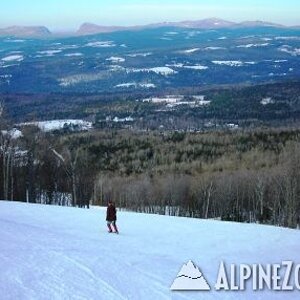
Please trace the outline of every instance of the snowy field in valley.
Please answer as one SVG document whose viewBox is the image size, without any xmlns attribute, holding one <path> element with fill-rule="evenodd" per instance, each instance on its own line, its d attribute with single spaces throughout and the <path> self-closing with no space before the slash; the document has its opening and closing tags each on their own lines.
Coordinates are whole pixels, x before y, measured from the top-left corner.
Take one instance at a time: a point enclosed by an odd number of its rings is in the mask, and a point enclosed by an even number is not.
<svg viewBox="0 0 300 300">
<path fill-rule="evenodd" d="M 28 126 L 33 125 L 38 127 L 43 131 L 48 132 L 56 130 L 60 130 L 66 127 L 71 126 L 77 126 L 79 130 L 88 130 L 92 128 L 93 126 L 91 122 L 86 121 L 78 119 L 65 119 L 61 120 L 53 120 L 34 122 L 29 122 L 17 124 L 20 126 Z"/>
<path fill-rule="evenodd" d="M 118 211 L 119 235 L 106 233 L 105 208 L 94 208 L 90 210 L 0 201 L 0 296 L 1 300 L 52 299 L 159 299 L 261 299 L 265 300 L 288 299 L 299 299 L 299 291 L 289 292 L 253 292 L 249 290 L 242 292 L 215 292 L 213 286 L 216 281 L 219 265 L 222 260 L 229 264 L 234 263 L 260 264 L 273 263 L 280 263 L 284 260 L 292 260 L 296 263 L 300 262 L 300 231 L 250 224 L 245 224 L 140 214 Z M 183 264 L 189 261 L 193 261 L 200 269 L 213 289 L 209 292 L 174 292 L 169 289 Z"/>
</svg>

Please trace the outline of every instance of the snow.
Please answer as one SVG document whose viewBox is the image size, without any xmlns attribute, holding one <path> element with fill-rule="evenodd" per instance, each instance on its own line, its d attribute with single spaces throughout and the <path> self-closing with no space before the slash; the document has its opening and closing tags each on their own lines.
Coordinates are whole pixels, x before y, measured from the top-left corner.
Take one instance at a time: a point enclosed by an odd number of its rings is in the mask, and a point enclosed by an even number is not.
<svg viewBox="0 0 300 300">
<path fill-rule="evenodd" d="M 148 52 L 144 53 L 139 53 L 127 54 L 128 57 L 133 57 L 131 58 L 140 57 L 146 57 L 152 55 L 152 52 Z"/>
<path fill-rule="evenodd" d="M 208 100 L 204 100 L 205 96 L 201 95 L 191 96 L 194 100 L 195 101 L 184 101 L 184 96 L 182 95 L 166 95 L 168 96 L 160 97 L 155 97 L 143 99 L 142 102 L 145 102 L 159 104 L 166 104 L 167 109 L 168 108 L 175 108 L 182 105 L 186 105 L 191 107 L 192 108 L 204 106 L 208 105 L 212 102 Z"/>
<path fill-rule="evenodd" d="M 172 69 L 168 67 L 153 67 L 155 68 L 151 68 L 135 69 L 127 69 L 127 72 L 131 72 L 135 73 L 140 72 L 153 72 L 160 75 L 166 76 L 176 74 L 178 73 Z"/>
<path fill-rule="evenodd" d="M 133 82 L 129 82 L 131 83 L 124 83 L 116 85 L 115 88 L 125 88 L 136 87 L 137 85 L 137 83 Z"/>
<path fill-rule="evenodd" d="M 199 31 L 193 30 L 195 31 L 191 31 L 187 32 L 187 35 L 185 39 L 188 39 L 193 38 L 202 33 L 203 32 Z"/>
<path fill-rule="evenodd" d="M 54 55 L 62 52 L 62 50 L 45 50 L 43 51 L 37 51 L 38 54 L 40 54 L 35 57 L 48 56 L 54 56 Z"/>
<path fill-rule="evenodd" d="M 9 55 L 19 54 L 22 54 L 24 52 L 22 51 L 11 51 L 10 50 Z"/>
<path fill-rule="evenodd" d="M 165 33 L 167 35 L 177 35 L 180 33 L 175 31 L 174 31 L 170 31 Z"/>
<path fill-rule="evenodd" d="M 155 97 L 144 99 L 143 98 L 142 102 L 162 103 L 164 103 L 173 104 L 179 102 L 185 97 L 181 95 L 168 95 L 164 97 Z"/>
<path fill-rule="evenodd" d="M 193 49 L 189 49 L 181 51 L 178 53 L 189 54 L 196 52 L 200 50 L 200 48 L 191 48 Z"/>
<path fill-rule="evenodd" d="M 260 103 L 263 105 L 271 104 L 275 103 L 273 99 L 270 97 L 265 97 L 267 98 L 263 98 Z"/>
<path fill-rule="evenodd" d="M 176 74 L 177 72 L 172 69 L 168 67 L 157 67 L 148 69 L 150 71 L 158 74 L 167 76 L 168 75 Z"/>
<path fill-rule="evenodd" d="M 116 72 L 122 71 L 126 71 L 126 68 L 122 67 L 124 66 L 114 65 L 110 65 L 109 68 L 110 66 L 110 71 L 115 71 L 113 72 L 117 71 Z"/>
<path fill-rule="evenodd" d="M 23 137 L 23 135 L 21 131 L 16 128 L 14 128 L 8 131 L 6 130 L 2 130 L 1 133 L 4 135 L 8 135 L 13 139 L 17 139 Z"/>
<path fill-rule="evenodd" d="M 76 57 L 83 56 L 83 54 L 78 52 L 74 53 L 69 53 L 64 55 L 64 56 L 69 57 Z"/>
<path fill-rule="evenodd" d="M 291 56 L 296 56 L 300 55 L 300 48 L 294 48 L 294 50 L 291 46 L 287 45 L 284 45 L 278 49 L 279 51 L 287 53 L 293 55 Z"/>
<path fill-rule="evenodd" d="M 191 107 L 192 108 L 200 107 L 202 106 L 206 106 L 210 104 L 211 102 L 212 101 L 208 101 L 202 100 L 204 101 L 181 101 L 174 103 L 169 103 L 165 106 L 168 108 L 174 108 L 182 105 L 186 105 Z"/>
<path fill-rule="evenodd" d="M 188 299 L 227 300 L 236 299 L 251 300 L 262 299 L 266 300 L 297 299 L 300 291 L 280 292 L 261 291 L 253 292 L 249 288 L 242 292 L 216 292 L 213 287 L 216 280 L 220 262 L 225 260 L 227 264 L 239 263 L 278 263 L 285 259 L 299 263 L 300 259 L 299 247 L 300 239 L 300 231 L 253 224 L 244 224 L 206 220 L 138 214 L 118 211 L 118 221 L 120 235 L 106 233 L 105 209 L 101 208 L 86 210 L 82 209 L 0 201 L 0 278 L 1 300 L 62 299 L 89 299 L 93 300 L 136 299 Z M 191 260 L 200 268 L 203 275 L 212 288 L 211 292 L 172 292 L 170 288 L 183 264 Z"/>
<path fill-rule="evenodd" d="M 121 118 L 117 117 L 113 118 L 113 122 L 119 123 L 122 122 L 120 123 L 125 122 L 133 122 L 134 120 L 132 117 L 128 116 L 129 117 Z"/>
<path fill-rule="evenodd" d="M 87 130 L 92 128 L 92 123 L 87 121 L 76 119 L 65 119 L 63 120 L 54 120 L 35 122 L 20 123 L 19 126 L 28 126 L 32 125 L 37 126 L 43 131 L 47 132 L 57 130 L 63 129 L 66 125 L 69 126 L 77 126 L 82 130 Z"/>
<path fill-rule="evenodd" d="M 236 47 L 239 48 L 249 48 L 256 47 L 254 48 L 261 47 L 265 47 L 269 46 L 269 43 L 262 43 L 258 44 L 252 44 L 240 45 Z"/>
<path fill-rule="evenodd" d="M 187 69 L 200 70 L 205 70 L 209 68 L 206 66 L 199 65 L 195 65 L 193 66 L 185 66 L 183 67 Z"/>
<path fill-rule="evenodd" d="M 19 66 L 19 64 L 11 64 L 9 65 L 0 65 L 0 68 L 8 68 L 16 66 Z"/>
<path fill-rule="evenodd" d="M 7 79 L 12 78 L 12 75 L 10 74 L 3 74 L 5 75 L 0 75 L 0 78 Z"/>
<path fill-rule="evenodd" d="M 237 129 L 240 127 L 236 124 L 232 123 L 227 123 L 226 126 L 231 129 Z"/>
<path fill-rule="evenodd" d="M 268 74 L 268 76 L 273 77 L 273 76 L 277 76 L 279 77 L 282 76 L 280 77 L 285 76 L 288 74 L 284 72 L 285 73 L 274 73 L 272 72 Z"/>
<path fill-rule="evenodd" d="M 127 83 L 124 83 L 116 85 L 115 88 L 131 88 L 129 87 L 138 88 L 138 87 L 145 88 L 154 88 L 156 87 L 155 84 L 149 83 L 142 83 L 131 82 Z"/>
<path fill-rule="evenodd" d="M 205 70 L 209 68 L 207 66 L 199 65 L 200 64 L 192 65 L 185 65 L 182 63 L 175 63 L 173 64 L 166 64 L 166 67 L 170 67 L 181 68 L 197 70 Z"/>
<path fill-rule="evenodd" d="M 212 102 L 209 100 L 201 100 L 195 103 L 198 104 L 200 106 L 205 106 L 210 104 Z"/>
<path fill-rule="evenodd" d="M 11 55 L 7 56 L 1 59 L 3 61 L 7 62 L 16 61 L 18 62 L 23 61 L 24 57 L 23 55 Z"/>
<path fill-rule="evenodd" d="M 63 45 L 57 49 L 62 50 L 76 49 L 80 48 L 80 46 L 75 44 L 71 44 L 73 45 Z M 58 45 L 61 45 L 61 43 L 58 43 Z"/>
<path fill-rule="evenodd" d="M 225 65 L 233 67 L 239 67 L 243 66 L 243 62 L 241 61 L 212 61 L 213 64 L 221 65 Z"/>
<path fill-rule="evenodd" d="M 117 57 L 113 56 L 106 59 L 106 61 L 109 61 L 115 63 L 120 63 L 125 62 L 125 59 L 121 57 Z"/>
<path fill-rule="evenodd" d="M 114 47 L 116 46 L 113 41 L 97 41 L 93 42 L 90 42 L 85 45 L 87 47 L 105 48 Z"/>
<path fill-rule="evenodd" d="M 2 74 L 4 75 L 0 75 L 0 84 L 10 84 L 12 77 L 12 75 L 10 74 Z"/>
<path fill-rule="evenodd" d="M 207 51 L 212 50 L 224 50 L 227 48 L 222 47 L 210 46 L 203 49 Z"/>
<path fill-rule="evenodd" d="M 295 41 L 300 40 L 300 37 L 298 36 L 279 36 L 274 38 L 276 39 L 274 40 L 297 40 Z"/>
<path fill-rule="evenodd" d="M 26 42 L 26 40 L 18 39 L 8 39 L 3 41 L 5 42 L 18 43 L 22 43 Z"/>
<path fill-rule="evenodd" d="M 195 95 L 192 97 L 196 100 L 200 101 L 200 102 L 204 101 L 205 102 L 204 98 L 205 100 L 205 95 Z M 209 102 L 211 101 L 206 101 Z"/>
<path fill-rule="evenodd" d="M 184 64 L 182 63 L 176 63 L 172 64 L 166 64 L 167 67 L 173 67 L 180 68 L 184 67 Z"/>
<path fill-rule="evenodd" d="M 140 88 L 141 87 L 148 88 L 154 88 L 157 86 L 155 84 L 151 83 L 139 83 Z"/>
</svg>

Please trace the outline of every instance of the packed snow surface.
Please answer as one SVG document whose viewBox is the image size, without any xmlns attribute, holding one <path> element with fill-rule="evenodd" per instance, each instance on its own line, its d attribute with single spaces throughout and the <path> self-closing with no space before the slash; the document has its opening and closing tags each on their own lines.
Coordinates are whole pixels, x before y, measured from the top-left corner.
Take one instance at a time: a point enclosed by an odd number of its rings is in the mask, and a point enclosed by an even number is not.
<svg viewBox="0 0 300 300">
<path fill-rule="evenodd" d="M 299 299 L 299 291 L 283 292 L 258 291 L 253 293 L 249 288 L 242 292 L 216 292 L 213 287 L 216 280 L 220 262 L 253 264 L 279 263 L 284 260 L 291 260 L 300 263 L 300 231 L 253 224 L 243 224 L 206 220 L 140 214 L 118 211 L 119 235 L 106 233 L 105 208 L 83 209 L 0 201 L 0 286 L 1 300 L 54 299 L 93 299 L 97 300 L 130 299 L 215 299 L 261 299 L 266 300 Z M 192 260 L 201 271 L 212 288 L 210 292 L 176 292 L 169 289 L 185 263 Z"/>
</svg>

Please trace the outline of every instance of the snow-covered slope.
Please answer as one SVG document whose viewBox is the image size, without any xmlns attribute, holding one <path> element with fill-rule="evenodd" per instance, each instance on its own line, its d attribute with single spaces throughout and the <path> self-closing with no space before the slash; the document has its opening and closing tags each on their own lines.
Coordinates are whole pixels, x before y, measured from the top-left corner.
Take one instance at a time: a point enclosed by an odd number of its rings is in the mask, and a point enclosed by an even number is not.
<svg viewBox="0 0 300 300">
<path fill-rule="evenodd" d="M 1 201 L 0 206 L 0 296 L 1 300 L 52 299 L 192 299 L 271 299 L 298 299 L 300 291 L 288 292 L 253 292 L 249 290 L 242 292 L 214 292 L 213 284 L 216 280 L 219 263 L 223 260 L 229 263 L 245 263 L 249 264 L 260 263 L 279 263 L 283 260 L 293 260 L 300 263 L 300 231 L 263 226 L 171 217 L 118 212 L 118 223 L 120 230 L 120 235 L 106 233 L 105 209 L 94 208 L 89 210 L 8 202 Z M 170 287 L 184 263 L 191 260 L 199 267 L 212 287 L 211 292 L 171 292 Z"/>
</svg>

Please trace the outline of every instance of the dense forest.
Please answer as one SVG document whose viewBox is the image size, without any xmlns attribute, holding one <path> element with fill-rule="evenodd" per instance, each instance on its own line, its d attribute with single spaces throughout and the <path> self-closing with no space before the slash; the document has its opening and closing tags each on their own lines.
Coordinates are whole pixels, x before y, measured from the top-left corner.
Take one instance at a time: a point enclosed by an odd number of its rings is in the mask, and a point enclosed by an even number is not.
<svg viewBox="0 0 300 300">
<path fill-rule="evenodd" d="M 129 91 L 121 93 L 113 93 L 95 94 L 91 93 L 81 94 L 61 94 L 57 93 L 39 94 L 1 94 L 0 98 L 4 102 L 7 113 L 14 122 L 20 122 L 72 118 L 82 118 L 92 121 L 97 128 L 127 127 L 123 124 L 112 124 L 106 119 L 117 117 L 122 118 L 130 116 L 134 119 L 129 125 L 136 130 L 156 130 L 162 127 L 167 130 L 187 130 L 191 129 L 200 130 L 210 128 L 214 130 L 228 123 L 238 124 L 240 127 L 283 126 L 297 125 L 300 117 L 300 81 L 284 81 L 252 85 L 203 86 L 181 89 L 168 89 L 154 93 Z M 183 96 L 184 105 L 178 105 L 174 107 L 168 107 L 165 102 L 155 103 L 142 101 L 154 97 L 166 97 L 166 95 Z M 196 107 L 187 104 L 192 103 L 192 97 L 202 95 L 211 104 Z M 263 103 L 264 99 L 270 102 Z"/>
<path fill-rule="evenodd" d="M 212 131 L 192 132 L 178 131 L 140 130 L 116 128 L 95 129 L 85 132 L 72 132 L 66 131 L 44 132 L 34 126 L 22 127 L 22 136 L 15 138 L 9 130 L 12 126 L 7 117 L 3 103 L 0 110 L 0 139 L 0 199 L 6 199 L 38 203 L 87 207 L 91 204 L 96 205 L 105 205 L 108 200 L 113 200 L 119 208 L 143 212 L 202 218 L 212 218 L 242 222 L 256 222 L 296 228 L 300 222 L 300 130 L 292 127 L 264 128 L 229 130 L 221 129 Z"/>
</svg>

